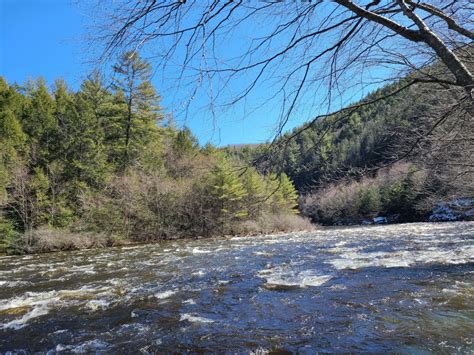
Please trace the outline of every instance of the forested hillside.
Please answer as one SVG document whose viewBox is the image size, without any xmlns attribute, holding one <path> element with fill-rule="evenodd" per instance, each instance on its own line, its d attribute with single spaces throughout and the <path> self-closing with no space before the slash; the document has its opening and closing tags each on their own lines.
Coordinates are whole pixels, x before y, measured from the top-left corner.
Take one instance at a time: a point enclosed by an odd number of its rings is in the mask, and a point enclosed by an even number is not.
<svg viewBox="0 0 474 355">
<path fill-rule="evenodd" d="M 301 210 L 315 221 L 326 223 L 357 223 L 378 216 L 386 216 L 395 221 L 408 221 L 425 220 L 438 202 L 474 197 L 473 175 L 470 167 L 472 163 L 474 125 L 472 118 L 466 110 L 456 110 L 454 95 L 434 86 L 423 87 L 415 85 L 393 96 L 376 101 L 403 86 L 405 80 L 379 89 L 361 102 L 375 102 L 360 108 L 343 117 L 339 115 L 310 127 L 285 144 L 282 154 L 283 169 L 306 196 L 301 200 Z"/>
<path fill-rule="evenodd" d="M 353 104 L 358 107 L 317 121 L 313 124 L 296 128 L 271 145 L 236 147 L 227 148 L 228 153 L 244 161 L 252 161 L 263 172 L 277 169 L 288 175 L 301 194 L 300 207 L 302 213 L 318 223 L 333 224 L 359 223 L 377 216 L 387 216 L 394 222 L 425 220 L 438 202 L 474 197 L 474 177 L 472 171 L 474 123 L 466 110 L 457 110 L 455 94 L 435 86 L 414 85 L 393 95 L 407 83 L 407 79 L 386 86 L 372 93 L 360 102 Z"/>
<path fill-rule="evenodd" d="M 83 82 L 78 91 L 73 91 L 61 80 L 56 81 L 51 90 L 43 79 L 32 81 L 21 86 L 0 80 L 0 251 L 50 250 L 113 244 L 123 241 L 144 241 L 187 236 L 200 236 L 283 230 L 297 228 L 295 224 L 307 225 L 297 214 L 295 187 L 284 174 L 278 177 L 273 174 L 259 175 L 254 168 L 241 169 L 225 154 L 209 145 L 201 149 L 188 129 L 175 129 L 163 119 L 164 113 L 159 106 L 160 98 L 150 81 L 151 67 L 136 54 L 124 53 L 113 68 L 113 76 L 111 80 L 94 73 Z"/>
</svg>

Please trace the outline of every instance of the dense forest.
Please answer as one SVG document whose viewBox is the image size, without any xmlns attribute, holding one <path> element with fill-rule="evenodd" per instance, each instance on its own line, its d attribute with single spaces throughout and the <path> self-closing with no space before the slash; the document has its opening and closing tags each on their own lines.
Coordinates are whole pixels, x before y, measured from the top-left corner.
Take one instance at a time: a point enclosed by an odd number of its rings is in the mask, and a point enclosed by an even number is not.
<svg viewBox="0 0 474 355">
<path fill-rule="evenodd" d="M 241 160 L 254 162 L 259 171 L 264 172 L 277 167 L 293 181 L 301 195 L 300 211 L 314 222 L 326 224 L 354 224 L 372 221 L 373 217 L 382 216 L 393 222 L 406 222 L 427 220 L 433 209 L 441 202 L 472 199 L 474 195 L 473 174 L 469 168 L 472 157 L 473 137 L 473 120 L 465 110 L 447 112 L 458 99 L 454 93 L 429 85 L 414 85 L 391 96 L 409 81 L 405 79 L 376 90 L 358 103 L 362 107 L 317 121 L 313 124 L 300 127 L 284 135 L 271 145 L 234 147 L 227 148 L 227 152 Z"/>
<path fill-rule="evenodd" d="M 253 168 L 239 166 L 232 157 L 209 144 L 201 149 L 189 129 L 175 129 L 173 122 L 165 121 L 163 112 L 159 105 L 160 98 L 150 81 L 151 66 L 136 54 L 128 52 L 122 55 L 113 67 L 112 78 L 108 80 L 97 73 L 90 75 L 75 93 L 61 80 L 56 81 L 50 90 L 44 80 L 31 81 L 22 86 L 0 79 L 0 252 L 36 251 L 117 244 L 126 241 L 146 241 L 173 238 L 276 231 L 308 227 L 308 223 L 297 215 L 297 195 L 293 184 L 285 174 L 260 174 Z"/>
</svg>

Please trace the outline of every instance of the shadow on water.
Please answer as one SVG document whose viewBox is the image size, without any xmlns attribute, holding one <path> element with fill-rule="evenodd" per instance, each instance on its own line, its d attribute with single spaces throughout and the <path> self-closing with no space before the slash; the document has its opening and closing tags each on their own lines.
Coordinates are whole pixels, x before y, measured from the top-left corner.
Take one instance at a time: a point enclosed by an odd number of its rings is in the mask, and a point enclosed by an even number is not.
<svg viewBox="0 0 474 355">
<path fill-rule="evenodd" d="M 0 268 L 0 282 L 4 281 L 0 294 L 0 351 L 22 349 L 30 352 L 52 350 L 62 352 L 204 352 L 284 352 L 344 351 L 469 352 L 473 350 L 474 318 L 474 223 L 454 223 L 441 225 L 417 224 L 400 226 L 323 231 L 307 234 L 293 234 L 283 237 L 269 236 L 166 243 L 159 245 L 3 259 Z"/>
</svg>

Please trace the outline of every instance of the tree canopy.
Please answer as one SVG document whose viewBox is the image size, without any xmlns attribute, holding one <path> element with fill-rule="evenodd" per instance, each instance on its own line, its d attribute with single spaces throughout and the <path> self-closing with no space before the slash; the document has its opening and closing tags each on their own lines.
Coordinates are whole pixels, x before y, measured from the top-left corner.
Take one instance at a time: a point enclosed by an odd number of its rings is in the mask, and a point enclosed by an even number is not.
<svg viewBox="0 0 474 355">
<path fill-rule="evenodd" d="M 242 176 L 238 161 L 219 149 L 208 145 L 201 148 L 189 128 L 176 129 L 162 124 L 163 111 L 159 105 L 159 97 L 150 81 L 150 65 L 136 53 L 127 52 L 119 57 L 111 78 L 106 78 L 95 72 L 86 79 L 77 91 L 71 90 L 63 80 L 57 80 L 51 88 L 41 79 L 29 82 L 24 86 L 10 85 L 0 77 L 0 251 L 26 251 L 41 248 L 69 248 L 86 243 L 115 243 L 121 240 L 151 240 L 202 235 L 271 231 L 275 226 L 264 222 L 273 214 L 292 216 L 296 205 L 266 199 L 264 187 L 276 178 L 260 174 L 253 170 L 251 184 L 247 184 L 247 174 Z M 287 178 L 284 185 L 275 189 L 275 193 L 296 196 L 294 185 Z M 57 233 L 66 236 L 57 240 Z"/>
</svg>

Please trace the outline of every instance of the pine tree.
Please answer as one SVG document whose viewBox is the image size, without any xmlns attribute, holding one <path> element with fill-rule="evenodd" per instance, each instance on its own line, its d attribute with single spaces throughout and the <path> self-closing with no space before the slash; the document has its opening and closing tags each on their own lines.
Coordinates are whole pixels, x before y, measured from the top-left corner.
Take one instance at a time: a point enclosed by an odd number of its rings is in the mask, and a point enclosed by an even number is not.
<svg viewBox="0 0 474 355">
<path fill-rule="evenodd" d="M 29 103 L 21 120 L 25 133 L 29 136 L 30 154 L 30 162 L 32 166 L 39 166 L 46 168 L 54 155 L 57 147 L 60 143 L 57 136 L 58 121 L 55 115 L 55 103 L 48 90 L 44 79 L 38 79 L 36 82 L 32 83 L 28 89 L 29 99 Z"/>
<path fill-rule="evenodd" d="M 182 156 L 191 152 L 197 148 L 198 144 L 197 139 L 193 135 L 191 131 L 188 127 L 184 127 L 184 128 L 178 131 L 174 138 L 172 143 L 174 151 L 179 155 L 177 156 Z"/>
<path fill-rule="evenodd" d="M 107 158 L 104 145 L 104 133 L 101 125 L 101 121 L 96 110 L 95 103 L 90 101 L 90 98 L 79 94 L 73 96 L 72 99 L 67 122 L 67 126 L 69 131 L 65 139 L 65 146 L 67 150 L 67 159 L 69 179 L 83 183 L 90 187 L 99 188 L 103 186 L 109 170 L 106 160 Z"/>
<path fill-rule="evenodd" d="M 14 89 L 8 86 L 8 84 L 0 77 L 0 189 L 4 192 L 8 179 L 8 172 L 15 161 L 20 159 L 20 155 L 25 153 L 27 137 L 23 130 L 20 122 L 17 118 L 18 107 L 20 104 L 21 99 Z"/>
<path fill-rule="evenodd" d="M 19 243 L 20 235 L 16 230 L 12 222 L 0 215 L 0 253 L 7 253 L 11 250 L 15 250 L 18 246 L 16 245 Z"/>
<path fill-rule="evenodd" d="M 107 103 L 106 107 L 107 113 L 107 117 L 104 123 L 104 142 L 106 147 L 107 157 L 107 161 L 114 167 L 114 171 L 124 170 L 127 167 L 123 160 L 125 148 L 125 139 L 124 135 L 125 129 L 125 122 L 124 117 L 126 116 L 127 106 L 125 95 L 120 90 L 112 95 L 111 101 Z"/>
<path fill-rule="evenodd" d="M 21 112 L 22 98 L 12 87 L 9 87 L 5 80 L 0 77 L 0 253 L 6 252 L 13 248 L 18 241 L 19 233 L 15 230 L 15 226 L 13 221 L 7 218 L 6 213 L 10 198 L 7 193 L 7 187 L 11 186 L 12 173 L 17 162 L 22 159 L 21 155 L 25 154 L 27 138 L 16 115 Z"/>
<path fill-rule="evenodd" d="M 261 216 L 263 212 L 263 208 L 265 201 L 265 187 L 263 179 L 261 175 L 259 175 L 255 168 L 249 167 L 243 175 L 242 179 L 246 194 L 244 198 L 244 203 L 247 210 L 248 217 L 254 220 L 258 220 Z"/>
<path fill-rule="evenodd" d="M 6 190 L 9 180 L 10 171 L 15 162 L 21 159 L 19 153 L 24 147 L 26 141 L 26 137 L 19 122 L 11 111 L 11 110 L 0 110 L 0 196 L 5 196 Z"/>
<path fill-rule="evenodd" d="M 133 164 L 143 147 L 149 142 L 156 128 L 156 121 L 162 118 L 161 110 L 158 104 L 160 99 L 150 81 L 152 72 L 151 67 L 149 63 L 141 59 L 138 53 L 129 51 L 122 54 L 119 58 L 117 64 L 113 66 L 115 76 L 113 82 L 113 86 L 116 91 L 122 93 L 123 97 L 125 110 L 122 113 L 122 131 L 121 136 L 123 140 L 123 147 L 121 167 L 122 171 L 132 164 Z"/>
<path fill-rule="evenodd" d="M 2 141 L 2 148 L 7 149 L 24 150 L 27 138 L 19 121 L 17 115 L 21 110 L 21 103 L 22 99 L 21 96 L 0 77 L 0 138 Z"/>
<path fill-rule="evenodd" d="M 293 184 L 286 174 L 284 173 L 278 176 L 274 174 L 269 174 L 267 180 L 266 193 L 268 197 L 267 203 L 269 206 L 271 213 L 278 214 L 296 214 L 299 212 L 296 208 L 298 204 L 297 202 L 298 196 L 295 188 Z"/>
<path fill-rule="evenodd" d="M 357 207 L 359 214 L 363 217 L 374 217 L 377 213 L 380 208 L 380 197 L 376 188 L 372 188 L 368 187 L 359 191 L 357 203 Z"/>
<path fill-rule="evenodd" d="M 213 204 L 217 209 L 217 218 L 220 225 L 221 233 L 225 233 L 231 221 L 247 216 L 247 212 L 243 207 L 243 199 L 246 195 L 246 192 L 237 175 L 228 161 L 224 157 L 220 157 L 212 171 L 209 178 L 210 188 L 209 192 L 214 201 Z"/>
<path fill-rule="evenodd" d="M 96 122 L 100 127 L 104 128 L 113 104 L 113 97 L 111 93 L 104 88 L 104 80 L 99 72 L 95 71 L 82 83 L 78 95 L 81 99 L 87 102 L 90 107 L 97 122 Z"/>
</svg>

